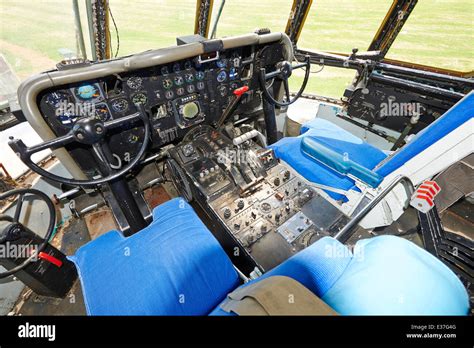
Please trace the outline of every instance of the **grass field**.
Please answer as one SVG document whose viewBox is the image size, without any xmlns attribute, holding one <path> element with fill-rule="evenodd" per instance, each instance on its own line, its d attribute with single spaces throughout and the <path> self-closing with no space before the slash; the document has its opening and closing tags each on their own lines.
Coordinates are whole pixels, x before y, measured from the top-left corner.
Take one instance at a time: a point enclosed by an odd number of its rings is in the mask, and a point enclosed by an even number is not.
<svg viewBox="0 0 474 348">
<path fill-rule="evenodd" d="M 34 73 L 50 68 L 62 58 L 59 49 L 76 50 L 73 14 L 71 0 L 0 0 L 0 53 L 4 54 L 17 73 L 22 79 Z M 470 0 L 420 0 L 387 57 L 424 64 L 465 71 L 474 70 L 474 2 Z M 350 52 L 353 47 L 366 50 L 392 1 L 388 0 L 315 0 L 299 42 L 299 47 L 336 52 Z M 193 33 L 196 0 L 110 0 L 110 5 L 119 29 L 120 37 L 120 55 L 128 54 L 175 44 L 175 37 Z M 227 0 L 217 32 L 218 36 L 247 33 L 258 27 L 269 27 L 273 31 L 284 31 L 292 0 Z M 309 92 L 339 97 L 354 75 L 352 71 L 330 68 L 325 68 L 321 73 L 313 74 L 308 87 Z M 84 2 L 79 0 L 83 17 L 83 29 L 88 39 Z M 300 79 L 297 75 L 291 83 L 295 90 Z M 214 16 L 221 1 L 215 0 Z M 112 26 L 112 36 L 115 44 L 115 34 Z"/>
</svg>

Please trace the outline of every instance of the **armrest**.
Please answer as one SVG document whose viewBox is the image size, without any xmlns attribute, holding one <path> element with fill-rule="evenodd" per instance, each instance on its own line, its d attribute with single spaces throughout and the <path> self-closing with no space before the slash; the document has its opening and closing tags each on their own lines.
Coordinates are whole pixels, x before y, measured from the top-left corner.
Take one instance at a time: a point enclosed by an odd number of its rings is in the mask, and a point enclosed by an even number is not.
<svg viewBox="0 0 474 348">
<path fill-rule="evenodd" d="M 301 149 L 306 156 L 323 164 L 343 175 L 350 175 L 358 179 L 371 187 L 377 187 L 382 182 L 383 177 L 369 169 L 349 159 L 329 148 L 321 144 L 310 137 L 303 137 L 301 144 Z"/>
</svg>

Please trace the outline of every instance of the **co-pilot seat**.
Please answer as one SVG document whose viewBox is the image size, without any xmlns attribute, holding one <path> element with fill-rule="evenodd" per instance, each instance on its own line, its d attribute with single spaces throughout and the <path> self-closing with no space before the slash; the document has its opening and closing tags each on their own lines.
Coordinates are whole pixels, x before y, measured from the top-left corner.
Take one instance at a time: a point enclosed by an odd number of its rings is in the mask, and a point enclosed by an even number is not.
<svg viewBox="0 0 474 348">
<path fill-rule="evenodd" d="M 227 255 L 190 206 L 183 199 L 177 198 L 156 207 L 153 214 L 153 223 L 141 231 L 127 238 L 116 231 L 111 231 L 81 247 L 71 259 L 76 264 L 82 285 L 87 313 L 93 315 L 230 315 L 235 313 L 221 309 L 220 304 L 225 302 L 227 294 L 238 288 L 275 276 L 289 277 L 295 280 L 319 297 L 337 313 L 346 315 L 385 314 L 466 315 L 469 308 L 467 293 L 459 279 L 448 268 L 432 255 L 406 240 L 396 237 L 384 236 L 358 242 L 353 252 L 333 238 L 325 237 L 252 282 L 242 286 L 236 271 Z"/>
<path fill-rule="evenodd" d="M 388 158 L 385 153 L 336 125 L 324 119 L 317 118 L 303 125 L 301 129 L 301 135 L 297 137 L 287 137 L 270 146 L 275 152 L 276 156 L 286 162 L 308 180 L 314 183 L 330 187 L 337 190 L 347 191 L 351 189 L 357 190 L 354 178 L 371 187 L 378 187 L 384 178 L 429 147 L 470 120 L 474 115 L 474 91 L 472 91 L 443 115 L 419 133 L 408 143 Z M 338 191 L 326 190 L 327 194 L 337 200 L 347 201 L 346 196 Z"/>
</svg>

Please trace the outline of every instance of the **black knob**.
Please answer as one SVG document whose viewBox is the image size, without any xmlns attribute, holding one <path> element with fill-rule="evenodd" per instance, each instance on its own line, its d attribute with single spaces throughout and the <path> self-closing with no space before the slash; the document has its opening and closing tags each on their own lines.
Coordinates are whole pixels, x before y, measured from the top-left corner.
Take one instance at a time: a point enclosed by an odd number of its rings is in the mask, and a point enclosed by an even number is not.
<svg viewBox="0 0 474 348">
<path fill-rule="evenodd" d="M 284 173 L 284 179 L 285 181 L 289 179 L 290 177 L 290 171 L 286 170 Z"/>
<path fill-rule="evenodd" d="M 224 213 L 224 218 L 227 219 L 231 217 L 231 210 L 229 208 L 225 208 Z"/>
<path fill-rule="evenodd" d="M 234 226 L 235 229 L 238 230 L 240 229 L 240 224 L 239 223 L 235 223 Z"/>
<path fill-rule="evenodd" d="M 273 182 L 275 186 L 279 186 L 280 184 L 280 179 L 277 177 L 276 177 Z"/>
<path fill-rule="evenodd" d="M 239 200 L 237 203 L 237 207 L 240 209 L 243 209 L 245 205 L 244 201 L 243 200 Z"/>
</svg>

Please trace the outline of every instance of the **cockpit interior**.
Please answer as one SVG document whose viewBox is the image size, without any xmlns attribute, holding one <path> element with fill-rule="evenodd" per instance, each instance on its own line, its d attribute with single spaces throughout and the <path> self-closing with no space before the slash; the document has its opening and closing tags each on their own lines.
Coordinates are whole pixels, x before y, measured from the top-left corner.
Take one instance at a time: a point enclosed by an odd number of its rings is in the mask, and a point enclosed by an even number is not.
<svg viewBox="0 0 474 348">
<path fill-rule="evenodd" d="M 19 109 L 12 113 L 36 132 L 40 141 L 32 142 L 25 133 L 10 132 L 5 149 L 14 154 L 30 173 L 14 179 L 0 176 L 5 187 L 0 194 L 0 245 L 3 250 L 30 250 L 25 255 L 0 257 L 0 295 L 11 282 L 22 286 L 10 291 L 2 314 L 25 315 L 373 315 L 471 315 L 473 264 L 473 142 L 474 78 L 385 61 L 382 54 L 389 32 L 396 33 L 396 9 L 412 1 L 396 1 L 369 51 L 343 54 L 298 49 L 297 40 L 312 1 L 294 1 L 294 11 L 286 31 L 277 32 L 264 28 L 242 35 L 212 38 L 203 16 L 197 16 L 195 34 L 177 37 L 177 45 L 114 58 L 62 60 L 53 70 L 39 72 L 21 82 L 17 92 Z M 317 97 L 318 108 L 300 106 L 317 101 L 304 92 L 314 70 L 321 64 L 356 71 L 356 76 L 338 101 Z M 198 10 L 210 1 L 197 1 Z M 288 83 L 297 74 L 298 86 Z M 392 118 L 397 110 L 408 114 Z M 98 6 L 106 6 L 110 1 L 97 1 Z M 288 305 L 292 293 L 298 300 Z"/>
</svg>

